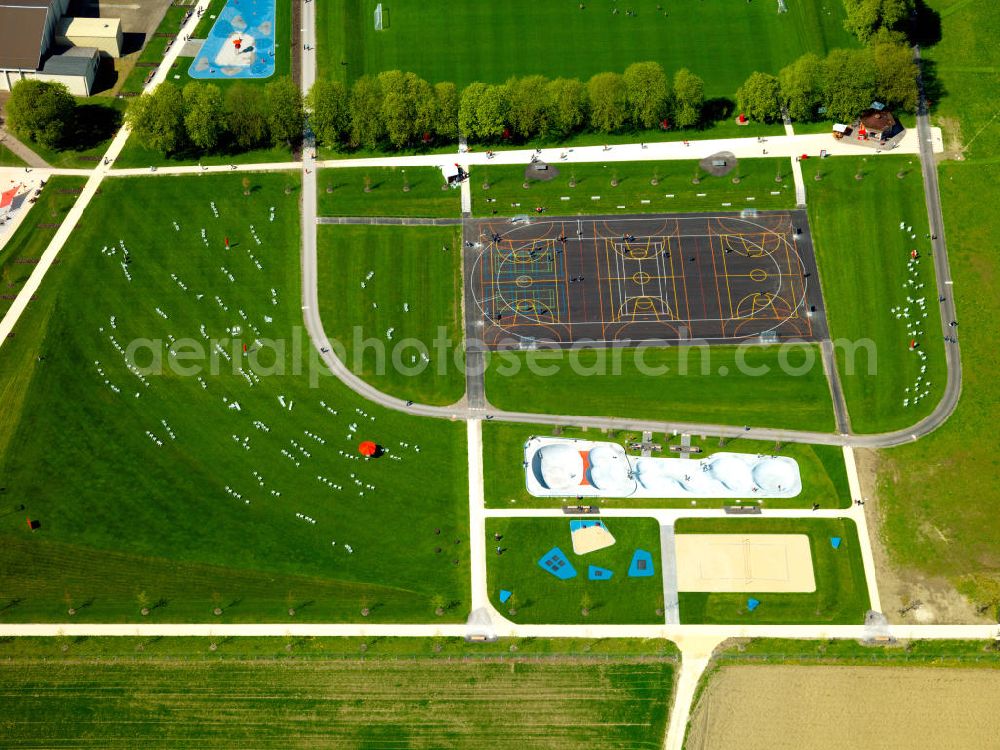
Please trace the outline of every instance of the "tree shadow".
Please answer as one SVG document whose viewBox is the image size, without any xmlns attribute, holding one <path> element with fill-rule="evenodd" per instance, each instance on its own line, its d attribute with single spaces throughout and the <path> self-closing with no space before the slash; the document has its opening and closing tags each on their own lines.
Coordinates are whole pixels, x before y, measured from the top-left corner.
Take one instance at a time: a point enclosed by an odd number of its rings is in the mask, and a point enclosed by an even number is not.
<svg viewBox="0 0 1000 750">
<path fill-rule="evenodd" d="M 168 600 L 164 598 L 160 598 L 152 605 L 151 610 L 161 609 L 168 605 Z"/>
<path fill-rule="evenodd" d="M 24 601 L 22 598 L 12 598 L 2 607 L 0 607 L 0 613 L 8 610 L 14 608 Z"/>
<path fill-rule="evenodd" d="M 74 112 L 72 126 L 64 136 L 61 145 L 64 150 L 79 151 L 89 150 L 110 139 L 120 127 L 123 117 L 122 112 L 111 107 L 98 104 L 82 104 L 77 106 Z"/>
<path fill-rule="evenodd" d="M 924 0 L 916 0 L 910 31 L 910 41 L 922 47 L 930 47 L 941 41 L 942 35 L 942 27 L 940 14 L 935 10 L 929 7 Z"/>
<path fill-rule="evenodd" d="M 226 606 L 226 610 L 237 606 L 242 603 L 243 599 L 242 597 L 235 599 Z"/>
<path fill-rule="evenodd" d="M 696 129 L 707 129 L 717 122 L 732 117 L 736 106 L 733 100 L 723 97 L 716 97 L 705 101 L 703 106 L 700 120 Z"/>
<path fill-rule="evenodd" d="M 921 75 L 925 97 L 930 104 L 929 110 L 934 111 L 937 102 L 941 100 L 948 93 L 943 83 L 937 74 L 937 62 L 933 60 L 922 59 L 920 63 Z"/>
</svg>

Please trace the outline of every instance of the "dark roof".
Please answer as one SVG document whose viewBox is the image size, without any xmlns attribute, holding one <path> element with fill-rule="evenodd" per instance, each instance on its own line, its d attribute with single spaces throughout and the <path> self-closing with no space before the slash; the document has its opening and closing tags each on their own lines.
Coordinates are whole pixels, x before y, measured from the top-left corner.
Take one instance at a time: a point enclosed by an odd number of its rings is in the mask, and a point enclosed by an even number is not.
<svg viewBox="0 0 1000 750">
<path fill-rule="evenodd" d="M 896 125 L 896 120 L 890 111 L 886 110 L 867 109 L 862 112 L 860 116 L 860 123 L 867 130 L 871 132 L 876 132 L 891 131 Z"/>
<path fill-rule="evenodd" d="M 39 0 L 7 0 L 6 4 L 0 4 L 0 68 L 37 70 L 40 60 L 49 5 Z"/>
<path fill-rule="evenodd" d="M 46 74 L 75 76 L 86 75 L 92 66 L 92 60 L 98 53 L 97 48 L 72 48 L 72 50 L 52 56 L 46 61 L 42 70 Z"/>
</svg>

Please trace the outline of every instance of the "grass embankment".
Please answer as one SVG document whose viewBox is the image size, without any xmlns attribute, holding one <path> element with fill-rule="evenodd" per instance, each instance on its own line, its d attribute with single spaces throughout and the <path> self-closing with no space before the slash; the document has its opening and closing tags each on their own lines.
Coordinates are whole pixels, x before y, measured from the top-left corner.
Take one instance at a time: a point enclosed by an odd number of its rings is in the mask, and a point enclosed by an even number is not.
<svg viewBox="0 0 1000 750">
<path fill-rule="evenodd" d="M 559 170 L 557 177 L 547 181 L 529 180 L 530 188 L 523 188 L 527 166 L 511 165 L 475 167 L 470 176 L 473 199 L 473 212 L 477 215 L 533 213 L 541 206 L 548 214 L 561 215 L 658 212 L 737 211 L 744 208 L 771 209 L 789 209 L 795 206 L 794 185 L 788 160 L 749 159 L 741 161 L 738 169 L 723 177 L 710 176 L 698 167 L 697 161 L 632 162 L 605 164 L 551 164 L 549 168 Z M 740 184 L 731 182 L 738 173 Z M 618 180 L 618 186 L 612 187 L 611 180 Z M 654 178 L 659 181 L 655 187 L 650 183 Z M 700 183 L 691 183 L 697 174 Z M 575 188 L 568 184 L 575 180 Z"/>
<path fill-rule="evenodd" d="M 444 181 L 439 169 L 417 167 L 408 169 L 378 168 L 322 169 L 318 175 L 318 216 L 391 216 L 414 217 L 458 217 L 461 213 L 459 190 L 443 189 Z M 367 178 L 370 192 L 364 192 Z M 410 191 L 404 192 L 404 185 L 408 185 Z"/>
<path fill-rule="evenodd" d="M 493 353 L 486 374 L 486 394 L 491 404 L 502 409 L 555 414 L 630 417 L 646 419 L 826 431 L 834 430 L 832 402 L 817 346 L 803 345 L 786 350 L 777 346 L 735 346 L 559 350 Z M 781 364 L 783 359 L 793 368 L 788 373 L 803 370 L 802 374 L 785 374 Z"/>
<path fill-rule="evenodd" d="M 242 175 L 106 179 L 83 218 L 0 356 L 0 473 L 4 478 L 0 547 L 4 549 L 2 620 L 62 621 L 72 606 L 81 620 L 139 622 L 144 605 L 152 611 L 146 620 L 209 620 L 216 605 L 234 619 L 280 621 L 294 608 L 296 619 L 360 620 L 365 607 L 370 619 L 427 621 L 440 597 L 450 621 L 467 614 L 468 560 L 464 429 L 461 425 L 417 419 L 377 408 L 340 386 L 317 361 L 300 326 L 299 195 L 291 176 L 254 174 L 250 195 L 243 196 Z M 371 463 L 356 459 L 358 441 L 378 440 L 391 454 Z M 136 344 L 135 366 L 145 368 L 162 357 L 162 373 L 137 378 L 122 354 Z M 42 524 L 33 534 L 25 525 L 25 515 Z M 131 252 L 125 271 L 122 244 Z"/>
<path fill-rule="evenodd" d="M 459 227 L 321 226 L 318 233 L 319 253 L 320 298 L 324 328 L 338 354 L 352 371 L 388 394 L 423 403 L 446 405 L 460 400 L 465 392 L 465 375 L 462 368 L 461 275 L 461 231 Z"/>
<path fill-rule="evenodd" d="M 489 596 L 494 607 L 516 623 L 663 623 L 663 593 L 660 559 L 659 524 L 651 518 L 616 518 L 605 522 L 616 541 L 612 546 L 582 555 L 574 554 L 570 531 L 570 519 L 557 518 L 487 518 L 487 551 Z M 538 565 L 538 561 L 553 547 L 559 547 L 576 571 L 576 577 L 560 580 Z M 628 577 L 627 572 L 634 553 L 639 548 L 651 553 L 655 575 L 648 577 Z M 589 565 L 613 570 L 613 578 L 606 580 L 588 580 Z M 502 604 L 499 599 L 500 589 L 512 590 L 513 598 Z M 505 551 L 498 556 L 494 549 L 499 545 Z M 502 540 L 496 540 L 494 534 L 501 534 Z"/>
<path fill-rule="evenodd" d="M 25 162 L 8 148 L 0 143 L 0 166 L 9 167 L 21 167 L 26 166 Z"/>
<path fill-rule="evenodd" d="M 0 646 L 4 666 L 0 686 L 4 701 L 4 724 L 0 734 L 7 748 L 84 742 L 105 747 L 133 747 L 137 744 L 194 745 L 205 748 L 256 746 L 365 748 L 406 746 L 411 747 L 561 747 L 585 750 L 660 747 L 665 730 L 676 660 L 675 648 L 663 641 L 654 655 L 636 655 L 631 643 L 524 641 L 469 646 L 459 639 L 79 639 L 9 640 Z"/>
<path fill-rule="evenodd" d="M 962 150 L 963 161 L 942 161 L 939 174 L 951 269 L 955 283 L 950 289 L 957 305 L 960 326 L 954 333 L 960 340 L 963 369 L 962 397 L 955 412 L 945 425 L 917 442 L 882 452 L 879 480 L 883 537 L 896 563 L 930 576 L 947 576 L 989 619 L 1000 619 L 1000 522 L 996 501 L 1000 494 L 1000 469 L 993 439 L 1000 393 L 995 323 L 1000 317 L 1000 301 L 996 293 L 1000 262 L 994 249 L 998 226 L 994 206 L 1000 203 L 1000 130 L 996 126 L 996 102 L 1000 86 L 1000 55 L 993 30 L 1000 27 L 1000 6 L 995 4 L 931 1 L 932 8 L 941 12 L 943 40 L 927 52 L 942 89 L 935 98 L 935 123 L 944 126 L 946 144 Z"/>
<path fill-rule="evenodd" d="M 831 338 L 849 342 L 848 346 L 837 346 L 837 363 L 853 430 L 862 434 L 905 428 L 932 411 L 944 391 L 945 368 L 938 303 L 919 163 L 916 157 L 882 155 L 809 160 L 802 164 L 807 185 L 809 212 Z M 909 266 L 913 248 L 921 255 L 916 264 Z M 893 308 L 904 308 L 909 317 L 897 318 Z M 912 352 L 908 346 L 915 337 L 920 347 Z M 926 389 L 929 393 L 916 404 L 913 399 Z M 918 301 L 925 300 L 926 318 Z M 823 174 L 820 182 L 812 179 L 817 172 Z M 901 222 L 913 232 L 901 231 Z"/>
<path fill-rule="evenodd" d="M 762 602 L 753 612 L 746 611 L 748 594 L 685 592 L 679 593 L 679 605 L 682 624 L 702 623 L 711 624 L 739 623 L 746 624 L 797 624 L 802 623 L 861 624 L 869 607 L 869 600 L 857 532 L 854 522 L 848 519 L 704 519 L 684 518 L 675 523 L 676 534 L 710 533 L 715 534 L 805 534 L 809 536 L 816 587 L 814 593 L 750 593 Z M 833 549 L 830 537 L 841 537 L 840 549 Z"/>
<path fill-rule="evenodd" d="M 523 445 L 528 438 L 537 435 L 550 435 L 599 441 L 605 440 L 626 445 L 633 442 L 641 442 L 642 434 L 619 430 L 612 434 L 570 427 L 561 427 L 556 430 L 547 425 L 488 422 L 483 425 L 484 452 L 485 498 L 488 507 L 560 507 L 575 500 L 563 498 L 541 498 L 531 496 L 526 489 L 523 468 Z M 766 508 L 804 508 L 818 502 L 822 508 L 850 507 L 851 503 L 842 449 L 834 446 L 766 442 L 742 438 L 723 441 L 695 436 L 691 442 L 702 449 L 701 453 L 692 455 L 694 459 L 704 458 L 719 451 L 787 456 L 796 460 L 799 466 L 803 489 L 799 497 L 787 499 L 766 499 L 759 503 Z M 605 508 L 651 507 L 692 507 L 690 499 L 601 498 L 590 501 Z M 677 457 L 681 454 L 669 452 L 669 445 L 680 445 L 680 437 L 668 434 L 653 434 L 653 441 L 663 446 L 662 457 Z M 715 498 L 702 498 L 695 501 L 697 508 L 709 508 L 742 503 L 738 500 Z M 758 504 L 757 499 L 747 498 L 747 502 Z M 637 452 L 629 451 L 630 455 L 639 456 Z"/>
</svg>

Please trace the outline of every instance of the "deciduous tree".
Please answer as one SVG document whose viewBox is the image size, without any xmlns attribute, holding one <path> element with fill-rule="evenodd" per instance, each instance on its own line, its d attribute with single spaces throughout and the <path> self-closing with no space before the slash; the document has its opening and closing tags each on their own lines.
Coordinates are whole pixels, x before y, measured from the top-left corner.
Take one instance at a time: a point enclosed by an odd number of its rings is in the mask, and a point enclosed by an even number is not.
<svg viewBox="0 0 1000 750">
<path fill-rule="evenodd" d="M 621 74 L 608 72 L 595 75 L 587 83 L 587 92 L 590 109 L 590 121 L 593 128 L 602 132 L 609 133 L 619 131 L 628 119 L 628 99 L 626 86 L 624 78 Z"/>
<path fill-rule="evenodd" d="M 792 120 L 809 121 L 815 119 L 823 97 L 824 64 L 822 60 L 812 52 L 803 55 L 780 71 L 778 76 L 781 89 L 782 102 L 787 109 Z"/>
<path fill-rule="evenodd" d="M 704 101 L 704 83 L 702 79 L 685 68 L 681 68 L 675 73 L 673 85 L 674 93 L 674 102 L 673 121 L 679 127 L 690 127 L 700 123 Z"/>
<path fill-rule="evenodd" d="M 183 97 L 185 106 L 184 123 L 188 138 L 195 147 L 204 151 L 211 151 L 216 147 L 225 128 L 225 114 L 222 93 L 217 85 L 190 81 L 183 89 Z"/>
<path fill-rule="evenodd" d="M 16 135 L 27 139 L 49 148 L 56 147 L 62 139 L 67 125 L 71 122 L 76 105 L 75 101 L 64 84 L 33 79 L 24 79 L 13 85 L 6 107 L 7 127 Z"/>
<path fill-rule="evenodd" d="M 777 120 L 780 116 L 780 86 L 777 77 L 766 73 L 754 72 L 748 78 L 737 92 L 737 104 L 740 111 L 752 120 L 767 122 Z"/>
<path fill-rule="evenodd" d="M 625 84 L 627 104 L 632 121 L 637 127 L 649 129 L 655 127 L 667 113 L 670 93 L 667 77 L 661 65 L 653 61 L 633 63 L 627 67 L 622 77 Z"/>
</svg>

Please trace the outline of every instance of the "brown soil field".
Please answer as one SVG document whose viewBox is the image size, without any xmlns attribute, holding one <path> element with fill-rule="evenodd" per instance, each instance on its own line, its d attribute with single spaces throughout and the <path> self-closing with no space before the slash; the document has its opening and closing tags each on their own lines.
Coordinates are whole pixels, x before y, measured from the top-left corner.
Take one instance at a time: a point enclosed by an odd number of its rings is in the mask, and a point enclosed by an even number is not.
<svg viewBox="0 0 1000 750">
<path fill-rule="evenodd" d="M 749 666 L 724 667 L 714 674 L 692 713 L 685 750 L 803 750 L 838 750 L 868 748 L 883 750 L 984 750 L 1000 748 L 1000 670 L 909 667 L 795 666 Z"/>
</svg>

